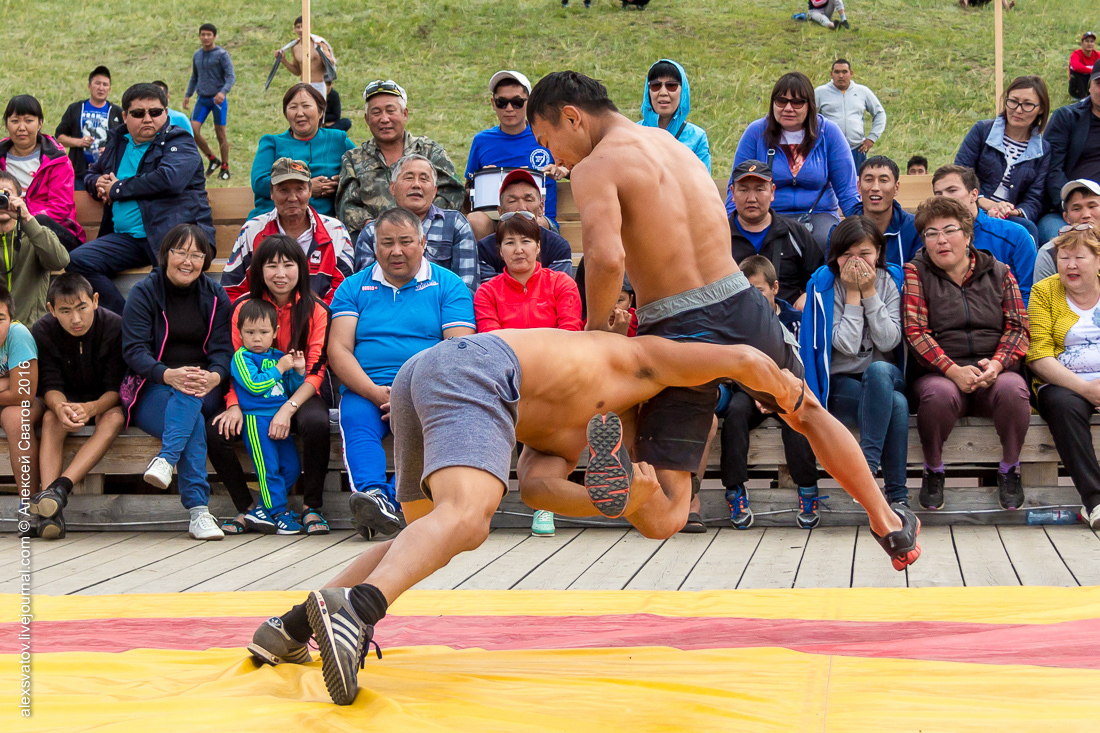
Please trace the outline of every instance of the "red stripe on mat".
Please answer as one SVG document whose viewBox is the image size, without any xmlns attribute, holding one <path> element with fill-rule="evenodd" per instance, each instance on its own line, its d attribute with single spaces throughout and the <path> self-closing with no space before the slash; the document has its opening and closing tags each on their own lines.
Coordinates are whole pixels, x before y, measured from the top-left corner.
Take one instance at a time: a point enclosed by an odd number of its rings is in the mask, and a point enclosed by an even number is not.
<svg viewBox="0 0 1100 733">
<path fill-rule="evenodd" d="M 1100 619 L 1033 625 L 1004 625 L 946 622 L 867 622 L 665 617 L 645 614 L 549 617 L 535 616 L 493 616 L 389 617 L 380 624 L 377 639 L 383 647 L 440 645 L 457 649 L 478 648 L 492 651 L 663 646 L 685 650 L 781 647 L 808 653 L 995 664 L 1024 664 L 1055 667 L 1100 669 L 1100 651 L 1094 641 L 1100 637 Z M 246 646 L 262 618 L 221 617 L 215 618 L 113 619 L 36 622 L 33 628 L 33 652 L 121 652 L 138 648 L 197 650 Z M 0 654 L 20 652 L 17 623 L 0 623 Z"/>
</svg>

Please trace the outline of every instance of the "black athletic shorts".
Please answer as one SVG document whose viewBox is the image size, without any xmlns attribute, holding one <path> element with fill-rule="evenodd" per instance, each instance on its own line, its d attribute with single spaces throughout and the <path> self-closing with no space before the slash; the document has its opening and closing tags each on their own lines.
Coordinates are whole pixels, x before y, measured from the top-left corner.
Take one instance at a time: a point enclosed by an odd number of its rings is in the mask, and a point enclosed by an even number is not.
<svg viewBox="0 0 1100 733">
<path fill-rule="evenodd" d="M 801 378 L 804 373 L 796 339 L 783 326 L 763 295 L 749 284 L 743 273 L 738 272 L 709 285 L 645 305 L 638 309 L 638 335 L 653 335 L 679 341 L 692 341 L 727 345 L 744 344 L 755 347 L 773 359 L 781 369 L 785 368 Z M 655 468 L 696 472 L 702 459 L 718 399 L 718 381 L 694 388 L 676 387 L 667 388 L 642 405 L 639 412 L 635 447 L 637 460 L 647 462 Z M 772 395 L 745 390 L 766 407 L 777 411 L 777 403 Z"/>
</svg>

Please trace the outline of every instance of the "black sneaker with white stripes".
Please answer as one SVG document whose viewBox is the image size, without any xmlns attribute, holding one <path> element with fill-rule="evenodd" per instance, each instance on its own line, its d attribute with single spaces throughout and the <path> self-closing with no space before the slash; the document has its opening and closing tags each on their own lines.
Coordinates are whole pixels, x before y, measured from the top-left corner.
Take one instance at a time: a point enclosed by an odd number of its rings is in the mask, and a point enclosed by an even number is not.
<svg viewBox="0 0 1100 733">
<path fill-rule="evenodd" d="M 374 627 L 363 623 L 353 610 L 345 588 L 327 588 L 311 592 L 306 602 L 306 610 L 322 661 L 322 668 L 325 684 L 333 702 L 339 705 L 351 705 L 357 693 L 357 671 L 362 668 L 367 649 L 372 640 Z M 378 650 L 379 660 L 382 653 Z"/>
<path fill-rule="evenodd" d="M 366 527 L 381 535 L 390 535 L 396 533 L 402 526 L 396 509 L 386 496 L 379 489 L 371 489 L 365 491 L 353 492 L 349 500 L 349 507 L 353 516 L 353 522 L 356 528 Z"/>
</svg>

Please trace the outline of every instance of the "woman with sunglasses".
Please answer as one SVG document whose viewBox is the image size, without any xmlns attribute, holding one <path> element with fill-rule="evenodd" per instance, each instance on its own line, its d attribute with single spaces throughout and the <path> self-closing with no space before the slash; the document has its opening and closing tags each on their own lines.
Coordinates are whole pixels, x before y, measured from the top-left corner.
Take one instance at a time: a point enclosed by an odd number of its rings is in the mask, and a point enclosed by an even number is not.
<svg viewBox="0 0 1100 733">
<path fill-rule="evenodd" d="M 981 184 L 978 206 L 991 216 L 1010 220 L 1025 227 L 1039 246 L 1039 235 L 1035 224 L 1043 213 L 1045 202 L 1045 186 L 1050 163 L 1050 146 L 1042 134 L 1047 122 L 1050 108 L 1049 95 L 1044 81 L 1038 76 L 1022 76 L 1015 79 L 1005 90 L 1005 108 L 997 118 L 977 122 L 965 137 L 953 164 L 974 169 Z"/>
<path fill-rule="evenodd" d="M 918 501 L 926 509 L 941 509 L 944 505 L 944 483 L 943 446 L 959 417 L 976 416 L 992 418 L 1003 451 L 998 473 L 998 499 L 1002 509 L 1017 509 L 1023 504 L 1024 495 L 1019 473 L 1019 457 L 1031 418 L 1027 386 L 1018 369 L 1029 347 L 1028 316 L 1012 270 L 986 251 L 973 248 L 974 217 L 964 204 L 946 196 L 934 196 L 920 204 L 914 221 L 925 245 L 905 267 L 902 317 L 906 342 L 912 355 L 910 376 L 917 375 L 911 386 L 917 407 L 917 426 L 924 457 L 924 473 Z"/>
<path fill-rule="evenodd" d="M 1038 411 L 1048 425 L 1061 460 L 1069 472 L 1083 502 L 1082 518 L 1094 529 L 1100 529 L 1100 465 L 1097 461 L 1089 422 L 1100 406 L 1100 239 L 1090 225 L 1066 226 L 1053 242 L 1058 274 L 1035 283 L 1028 309 L 1032 336 L 1026 362 L 1035 378 L 1032 384 Z"/>
<path fill-rule="evenodd" d="M 822 252 L 826 251 L 830 230 L 839 223 L 838 206 L 846 217 L 855 214 L 861 202 L 858 193 L 856 171 L 850 145 L 837 125 L 818 114 L 813 86 L 808 77 L 798 71 L 782 75 L 772 89 L 768 114 L 749 125 L 739 142 L 733 168 L 747 160 L 767 161 L 771 167 L 776 188 L 772 209 L 782 215 L 798 219 L 809 229 Z M 726 205 L 729 215 L 734 211 L 732 192 L 733 178 L 731 173 Z"/>
<path fill-rule="evenodd" d="M 271 189 L 271 171 L 275 160 L 285 157 L 306 162 L 312 174 L 310 206 L 318 213 L 327 216 L 335 216 L 335 197 L 344 153 L 357 148 L 343 130 L 322 127 L 327 102 L 324 95 L 310 85 L 300 83 L 293 85 L 283 96 L 282 109 L 289 126 L 285 133 L 265 135 L 260 139 L 252 167 L 251 184 L 255 197 L 255 207 L 248 215 L 249 219 L 274 210 Z"/>
<path fill-rule="evenodd" d="M 661 59 L 650 67 L 647 77 L 646 86 L 643 92 L 642 117 L 638 124 L 649 127 L 659 127 L 667 130 L 675 137 L 689 147 L 706 166 L 709 173 L 711 169 L 711 158 L 707 133 L 700 127 L 687 121 L 691 108 L 690 86 L 684 68 L 676 61 L 669 59 Z"/>
<path fill-rule="evenodd" d="M 572 331 L 582 331 L 580 294 L 577 285 L 568 274 L 544 268 L 539 262 L 540 246 L 540 228 L 534 215 L 526 210 L 503 213 L 496 228 L 496 241 L 499 254 L 505 265 L 505 272 L 482 285 L 474 295 L 474 307 L 478 332 L 483 333 L 502 329 L 555 328 Z M 532 523 L 532 534 L 536 536 L 554 536 L 555 530 L 553 512 L 535 510 Z"/>
</svg>

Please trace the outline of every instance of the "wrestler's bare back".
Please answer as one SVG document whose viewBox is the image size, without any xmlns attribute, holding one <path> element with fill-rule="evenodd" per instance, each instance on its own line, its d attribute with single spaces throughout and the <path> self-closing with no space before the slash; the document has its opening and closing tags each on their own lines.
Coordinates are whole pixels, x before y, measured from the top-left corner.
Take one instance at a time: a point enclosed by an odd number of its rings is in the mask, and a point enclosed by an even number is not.
<svg viewBox="0 0 1100 733">
<path fill-rule="evenodd" d="M 664 130 L 636 125 L 621 114 L 608 114 L 601 138 L 587 157 L 575 164 L 570 174 L 571 188 L 582 220 L 585 255 L 617 226 L 625 254 L 626 270 L 641 305 L 708 284 L 739 270 L 731 254 L 729 226 L 723 201 L 705 166 L 690 149 Z"/>
</svg>

